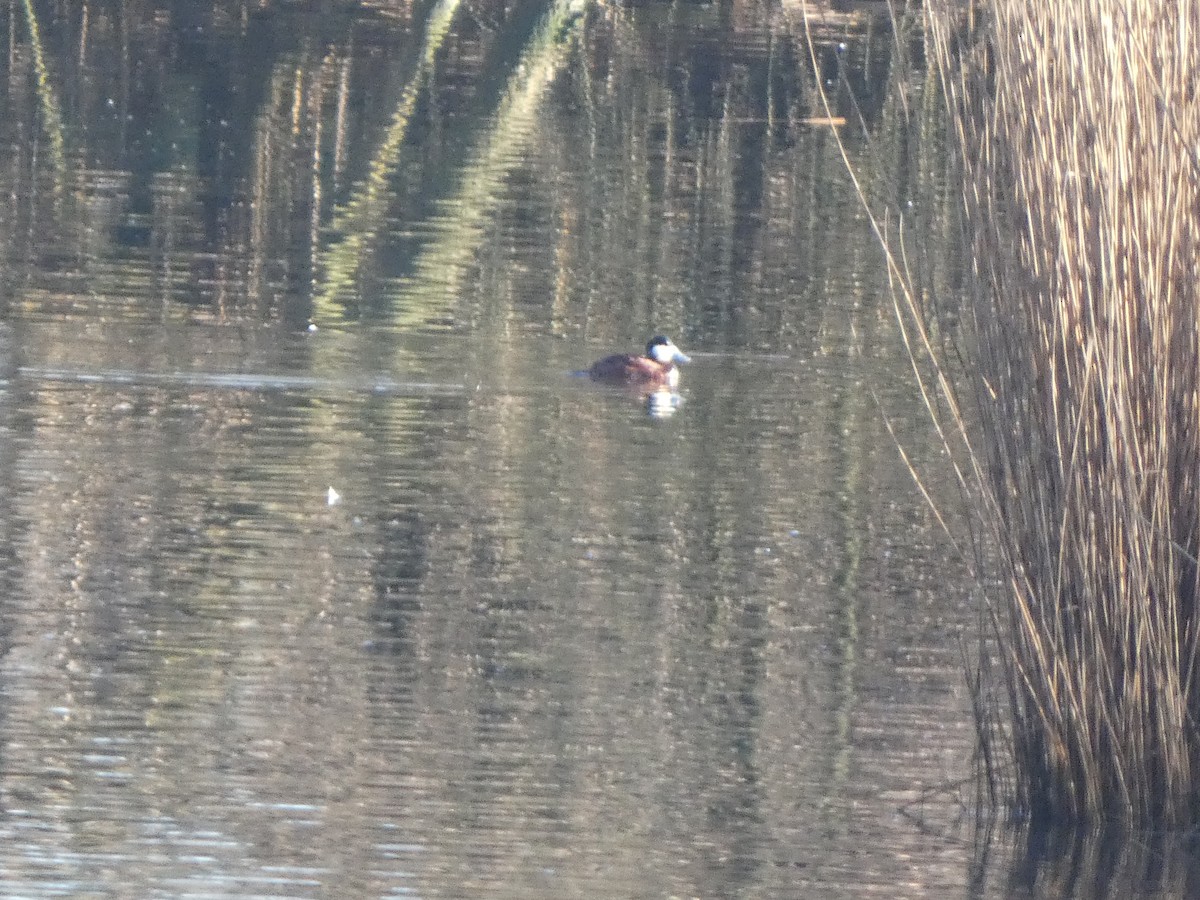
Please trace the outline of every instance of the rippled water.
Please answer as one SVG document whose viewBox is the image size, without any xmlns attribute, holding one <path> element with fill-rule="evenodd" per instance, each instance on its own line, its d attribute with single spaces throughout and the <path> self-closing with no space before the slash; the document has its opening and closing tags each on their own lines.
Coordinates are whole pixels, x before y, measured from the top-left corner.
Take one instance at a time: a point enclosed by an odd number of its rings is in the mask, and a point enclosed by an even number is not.
<svg viewBox="0 0 1200 900">
<path fill-rule="evenodd" d="M 889 425 L 935 493 L 948 485 L 892 322 L 879 255 L 816 110 L 793 6 L 586 6 L 551 13 L 539 3 L 418 8 L 396 4 L 146 4 L 128 15 L 91 4 L 10 4 L 0 132 L 11 151 L 0 228 L 6 274 L 0 294 L 0 892 L 7 896 L 831 897 L 1071 896 L 1072 850 L 1042 847 L 1024 860 L 976 831 L 965 665 L 978 621 L 970 585 L 898 455 Z M 894 48 L 887 18 L 827 12 L 818 23 L 818 53 L 843 113 L 864 114 L 883 136 L 872 149 L 850 128 L 851 152 L 932 229 L 947 228 L 936 192 L 909 170 L 886 61 Z M 693 355 L 678 396 L 662 407 L 573 375 L 605 352 L 636 349 L 662 330 Z M 1172 863 L 1154 881 L 1167 895 L 1191 870 Z M 929 281 L 953 287 L 948 262 Z M 1140 892 L 1147 878 L 1106 881 Z"/>
<path fill-rule="evenodd" d="M 908 878 L 933 886 L 961 879 L 962 835 L 944 845 L 961 867 L 917 872 L 905 856 L 931 839 L 920 823 L 933 812 L 939 830 L 955 819 L 969 729 L 963 714 L 954 610 L 920 573 L 931 552 L 924 521 L 867 404 L 847 384 L 846 359 L 697 355 L 675 417 L 654 421 L 638 399 L 572 379 L 569 367 L 587 348 L 533 336 L 499 379 L 472 360 L 468 337 L 450 335 L 414 348 L 413 389 L 374 390 L 371 373 L 318 385 L 245 372 L 229 380 L 155 366 L 134 378 L 77 362 L 16 369 L 6 387 L 7 516 L 2 863 L 14 892 L 296 895 L 562 896 L 584 891 L 612 896 L 779 896 L 810 885 L 827 894 Z M 326 339 L 319 333 L 276 337 L 293 357 Z M 198 356 L 224 339 L 204 332 L 183 337 Z M 28 347 L 59 330 L 36 328 Z"/>
</svg>

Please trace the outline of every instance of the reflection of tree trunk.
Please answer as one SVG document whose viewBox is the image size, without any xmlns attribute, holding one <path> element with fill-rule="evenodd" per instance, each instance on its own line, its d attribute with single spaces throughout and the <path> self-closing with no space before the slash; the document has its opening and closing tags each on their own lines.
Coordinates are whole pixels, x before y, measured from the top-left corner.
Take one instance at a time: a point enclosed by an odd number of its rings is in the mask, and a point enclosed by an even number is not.
<svg viewBox="0 0 1200 900">
<path fill-rule="evenodd" d="M 169 0 L 169 7 L 171 18 L 171 27 L 175 34 L 180 36 L 183 42 L 188 42 L 190 38 L 207 40 L 213 21 L 214 0 Z"/>
</svg>

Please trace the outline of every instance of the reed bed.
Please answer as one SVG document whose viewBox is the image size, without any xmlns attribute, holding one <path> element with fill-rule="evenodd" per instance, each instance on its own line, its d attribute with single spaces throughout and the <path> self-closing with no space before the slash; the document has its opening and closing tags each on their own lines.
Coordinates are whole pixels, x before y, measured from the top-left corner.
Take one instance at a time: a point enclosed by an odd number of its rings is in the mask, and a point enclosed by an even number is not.
<svg viewBox="0 0 1200 900">
<path fill-rule="evenodd" d="M 967 242 L 975 264 L 965 320 L 970 331 L 966 393 L 953 396 L 946 427 L 959 429 L 968 447 L 963 472 L 999 561 L 1005 589 L 992 607 L 998 664 L 976 680 L 978 717 L 990 785 L 1000 800 L 1031 819 L 1179 826 L 1200 820 L 1200 673 L 1197 662 L 1200 531 L 1200 169 L 1200 0 L 1153 4 L 1131 0 L 995 0 L 981 8 L 935 0 L 926 6 L 927 32 L 961 151 Z M 910 323 L 922 312 L 909 298 Z"/>
</svg>

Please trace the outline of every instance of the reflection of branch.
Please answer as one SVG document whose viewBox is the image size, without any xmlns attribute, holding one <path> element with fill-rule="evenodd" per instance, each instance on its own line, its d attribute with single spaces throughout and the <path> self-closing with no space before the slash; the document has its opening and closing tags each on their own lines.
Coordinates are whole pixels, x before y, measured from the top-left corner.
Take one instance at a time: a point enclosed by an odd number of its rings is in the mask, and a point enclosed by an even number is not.
<svg viewBox="0 0 1200 900">
<path fill-rule="evenodd" d="M 52 85 L 43 50 L 39 24 L 31 0 L 24 0 L 23 4 L 30 38 L 37 81 L 37 93 L 42 109 L 43 125 L 49 138 L 52 167 L 59 176 L 55 179 L 55 188 L 61 191 L 65 178 L 65 146 L 64 129 L 57 99 Z"/>
<path fill-rule="evenodd" d="M 368 239 L 373 237 L 386 212 L 388 200 L 386 191 L 389 174 L 395 170 L 418 98 L 433 69 L 435 58 L 445 39 L 461 0 L 441 0 L 430 15 L 423 52 L 417 68 L 403 94 L 382 142 L 370 163 L 365 181 L 356 189 L 348 203 L 336 211 L 330 231 L 341 238 L 323 253 L 317 267 L 324 275 L 314 300 L 314 316 L 332 315 L 331 305 L 334 299 L 351 281 L 364 252 Z"/>
<path fill-rule="evenodd" d="M 511 78 L 486 137 L 465 166 L 456 195 L 439 205 L 443 213 L 432 225 L 434 232 L 431 245 L 417 256 L 414 274 L 400 290 L 407 302 L 393 301 L 393 323 L 398 325 L 427 320 L 453 300 L 453 278 L 478 245 L 484 215 L 492 208 L 497 192 L 520 147 L 532 131 L 547 85 L 562 64 L 581 9 L 580 0 L 558 0 L 536 31 Z M 442 0 L 434 15 L 421 64 L 406 91 L 383 146 L 373 162 L 367 180 L 353 201 L 335 218 L 333 230 L 346 235 L 326 253 L 319 270 L 325 272 L 314 303 L 314 317 L 334 316 L 333 299 L 350 283 L 370 241 L 375 239 L 387 206 L 386 181 L 398 162 L 407 126 L 419 92 L 431 74 L 434 54 L 443 39 L 460 0 Z"/>
<path fill-rule="evenodd" d="M 585 5 L 578 0 L 558 0 L 536 31 L 511 78 L 486 139 L 464 167 L 464 175 L 454 196 L 439 205 L 441 213 L 433 223 L 434 239 L 415 259 L 413 276 L 406 279 L 392 305 L 392 323 L 406 326 L 428 318 L 434 307 L 447 305 L 456 299 L 457 280 L 480 243 L 486 215 L 492 210 L 507 172 L 512 168 L 526 139 L 533 133 L 547 87 L 562 66 Z"/>
</svg>

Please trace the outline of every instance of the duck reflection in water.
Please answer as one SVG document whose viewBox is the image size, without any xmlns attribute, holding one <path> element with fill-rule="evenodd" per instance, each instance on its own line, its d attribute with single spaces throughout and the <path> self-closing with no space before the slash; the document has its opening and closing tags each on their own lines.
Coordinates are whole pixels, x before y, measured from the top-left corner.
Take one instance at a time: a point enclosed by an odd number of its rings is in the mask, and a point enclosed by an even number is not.
<svg viewBox="0 0 1200 900">
<path fill-rule="evenodd" d="M 613 354 L 594 363 L 588 371 L 589 377 L 595 382 L 632 389 L 646 398 L 648 412 L 655 417 L 671 416 L 679 404 L 680 398 L 676 391 L 680 378 L 678 366 L 690 362 L 690 358 L 664 336 L 658 334 L 648 342 L 644 356 L 629 354 Z"/>
</svg>

